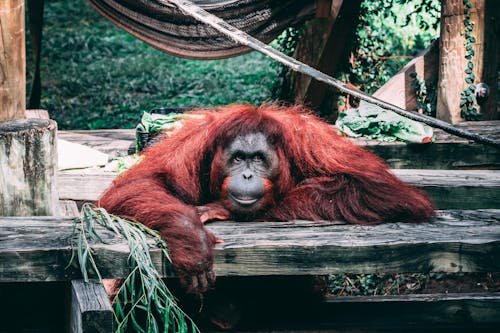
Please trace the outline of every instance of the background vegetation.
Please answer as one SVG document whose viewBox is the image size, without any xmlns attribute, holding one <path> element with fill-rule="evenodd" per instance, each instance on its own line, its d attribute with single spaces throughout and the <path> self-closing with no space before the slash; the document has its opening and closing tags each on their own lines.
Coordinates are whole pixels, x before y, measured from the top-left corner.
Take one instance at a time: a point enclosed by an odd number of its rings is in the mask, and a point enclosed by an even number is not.
<svg viewBox="0 0 500 333">
<path fill-rule="evenodd" d="M 137 124 L 142 113 L 156 107 L 189 107 L 212 106 L 241 102 L 258 104 L 280 98 L 278 94 L 283 73 L 282 68 L 271 60 L 256 52 L 225 60 L 203 61 L 184 59 L 164 54 L 117 28 L 98 14 L 85 0 L 46 0 L 41 70 L 42 80 L 42 108 L 47 109 L 62 129 L 132 128 Z M 348 46 L 353 48 L 350 66 L 341 76 L 367 92 L 371 92 L 382 84 L 416 53 L 426 46 L 435 35 L 439 0 L 394 0 L 372 1 L 365 0 L 362 6 L 362 14 L 355 44 Z M 283 38 L 276 42 L 289 53 L 294 44 Z M 28 76 L 33 65 L 28 64 Z"/>
</svg>

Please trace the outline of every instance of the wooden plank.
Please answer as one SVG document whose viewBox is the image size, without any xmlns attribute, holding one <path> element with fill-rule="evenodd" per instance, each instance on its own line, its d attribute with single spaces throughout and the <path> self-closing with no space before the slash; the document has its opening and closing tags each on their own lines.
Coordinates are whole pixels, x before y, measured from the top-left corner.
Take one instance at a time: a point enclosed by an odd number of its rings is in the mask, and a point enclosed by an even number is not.
<svg viewBox="0 0 500 333">
<path fill-rule="evenodd" d="M 59 215 L 57 216 L 63 217 L 67 217 L 74 218 L 80 216 L 79 210 L 77 205 L 75 201 L 67 200 L 60 200 L 59 203 Z"/>
<path fill-rule="evenodd" d="M 369 149 L 387 161 L 394 168 L 423 169 L 470 169 L 475 168 L 500 169 L 500 155 L 497 149 L 484 145 L 471 143 L 467 140 L 448 134 L 441 130 L 435 130 L 436 143 L 424 145 L 411 145 L 401 142 L 384 142 L 360 138 L 350 140 Z M 108 154 L 112 157 L 126 155 L 129 148 L 135 141 L 135 130 L 122 129 L 118 130 L 58 131 L 59 138 L 92 147 Z M 493 139 L 500 139 L 500 121 L 483 121 L 481 122 L 466 122 L 458 124 L 456 126 Z"/>
<path fill-rule="evenodd" d="M 103 285 L 97 281 L 91 281 L 87 283 L 81 280 L 71 281 L 71 303 L 70 326 L 70 331 L 74 333 L 91 333 L 98 332 L 100 333 L 113 332 L 113 313 L 111 305 Z"/>
<path fill-rule="evenodd" d="M 404 181 L 419 187 L 427 191 L 439 209 L 467 209 L 500 208 L 499 197 L 500 199 L 500 170 L 429 170 L 396 169 L 392 171 Z M 85 170 L 59 171 L 58 182 L 59 196 L 63 199 L 82 201 L 96 201 L 99 197 L 110 185 L 116 174 L 111 172 L 106 172 L 99 169 L 89 169 Z"/>
<path fill-rule="evenodd" d="M 412 86 L 412 81 L 411 74 L 416 73 L 418 77 L 425 80 L 426 82 L 433 83 L 437 82 L 438 74 L 439 49 L 438 42 L 434 41 L 428 48 L 423 51 L 413 59 L 388 81 L 373 94 L 373 96 L 407 110 L 417 110 L 417 98 Z"/>
<path fill-rule="evenodd" d="M 35 118 L 46 119 L 50 119 L 50 117 L 48 111 L 43 109 L 32 109 L 30 110 L 26 110 L 26 118 Z"/>
<path fill-rule="evenodd" d="M 368 273 L 381 272 L 390 273 L 438 271 L 447 272 L 483 272 L 500 271 L 500 209 L 468 211 L 439 211 L 435 222 L 423 224 L 385 224 L 377 226 L 339 225 L 332 222 L 218 222 L 206 226 L 225 242 L 216 246 L 215 270 L 218 276 L 281 275 L 320 275 L 336 273 Z M 2 217 L 0 221 L 0 282 L 33 281 L 61 281 L 78 278 L 80 274 L 75 264 L 66 269 L 71 256 L 70 241 L 74 227 L 70 219 L 43 217 Z M 100 234 L 106 244 L 95 244 L 93 248 L 97 264 L 104 278 L 123 278 L 127 273 L 128 250 L 126 244 L 108 231 L 103 230 Z M 151 249 L 151 255 L 161 274 L 169 277 L 171 271 L 157 249 Z"/>
<path fill-rule="evenodd" d="M 59 198 L 65 200 L 85 201 L 92 202 L 96 201 L 100 196 L 111 184 L 114 178 L 116 178 L 117 174 L 113 172 L 106 172 L 101 169 L 84 169 L 80 170 L 72 170 L 60 171 L 58 175 L 58 184 Z"/>
<path fill-rule="evenodd" d="M 24 0 L 2 0 L 0 3 L 0 48 L 3 52 L 0 52 L 0 122 L 3 121 L 25 118 L 26 105 L 25 101 L 26 83 L 25 17 L 24 8 Z"/>
<path fill-rule="evenodd" d="M 110 157 L 123 156 L 127 155 L 130 147 L 135 141 L 135 130 L 131 129 L 113 129 L 109 130 L 90 130 L 68 131 L 58 131 L 59 138 L 75 143 L 81 144 L 93 148 L 110 155 Z"/>
<path fill-rule="evenodd" d="M 271 311 L 264 305 L 260 307 L 246 306 L 247 311 L 242 316 L 246 318 L 260 318 L 244 324 L 238 328 L 238 332 L 296 332 L 401 332 L 494 332 L 500 323 L 500 293 L 487 292 L 480 293 L 406 295 L 384 296 L 358 296 L 330 297 L 323 303 L 304 304 L 303 300 L 293 300 L 285 305 L 293 309 L 300 309 L 300 315 L 293 315 Z M 263 330 L 262 322 L 268 323 Z"/>
<path fill-rule="evenodd" d="M 462 139 L 439 130 L 434 130 L 435 142 L 431 144 L 419 145 L 411 145 L 401 142 L 390 142 L 390 143 L 364 139 L 351 139 L 356 143 L 369 149 L 385 160 L 394 168 L 433 169 L 471 169 L 475 168 L 486 169 L 500 169 L 500 156 L 498 149 L 484 145 L 472 143 L 465 139 Z M 492 138 L 500 138 L 500 121 L 479 121 L 477 122 L 467 122 L 456 124 L 456 127 L 486 136 Z"/>
<path fill-rule="evenodd" d="M 439 209 L 471 209 L 494 208 L 500 208 L 500 170 L 461 170 L 401 169 L 394 169 L 393 172 L 402 180 L 426 191 Z"/>
</svg>

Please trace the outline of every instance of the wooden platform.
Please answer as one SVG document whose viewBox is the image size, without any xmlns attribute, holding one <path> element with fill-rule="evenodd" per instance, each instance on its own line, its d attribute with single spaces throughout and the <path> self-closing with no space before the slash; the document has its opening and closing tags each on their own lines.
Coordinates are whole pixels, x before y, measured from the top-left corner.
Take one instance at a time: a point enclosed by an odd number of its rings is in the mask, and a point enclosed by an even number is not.
<svg viewBox="0 0 500 333">
<path fill-rule="evenodd" d="M 351 140 L 371 150 L 383 158 L 394 168 L 423 169 L 500 169 L 500 154 L 498 150 L 492 147 L 471 143 L 467 140 L 450 135 L 440 130 L 435 130 L 436 143 L 424 145 L 410 145 L 400 142 L 382 142 L 374 140 L 356 139 Z M 107 153 L 112 157 L 126 155 L 129 148 L 135 140 L 135 130 L 114 130 L 70 131 L 59 131 L 59 138 L 86 145 Z M 456 126 L 488 137 L 500 139 L 500 121 L 485 121 L 481 122 L 464 122 Z"/>
<path fill-rule="evenodd" d="M 419 187 L 428 192 L 438 208 L 443 209 L 471 209 L 500 208 L 500 170 L 468 170 L 394 169 L 393 172 L 402 180 Z M 61 199 L 79 201 L 96 201 L 117 175 L 112 172 L 107 172 L 102 169 L 83 169 L 81 170 L 71 170 L 59 172 L 58 181 L 59 195 Z"/>
<path fill-rule="evenodd" d="M 435 222 L 427 224 L 387 224 L 371 227 L 336 224 L 332 222 L 250 222 L 244 223 L 222 222 L 209 224 L 208 228 L 225 241 L 216 247 L 215 269 L 218 276 L 281 275 L 298 275 L 344 273 L 365 273 L 384 272 L 388 273 L 440 271 L 445 272 L 483 272 L 500 271 L 500 209 L 468 211 L 464 210 L 440 211 Z M 73 230 L 72 220 L 47 217 L 14 218 L 2 217 L 0 221 L 0 282 L 17 282 L 65 281 L 79 277 L 78 269 L 73 267 L 66 269 L 71 255 L 70 242 Z M 102 230 L 101 236 L 107 244 L 97 244 L 93 247 L 98 266 L 102 268 L 104 277 L 117 278 L 127 276 L 128 249 L 125 243 L 106 230 Z M 158 249 L 152 248 L 151 252 L 159 270 L 165 277 L 172 273 L 162 260 Z"/>
<path fill-rule="evenodd" d="M 225 242 L 216 246 L 215 270 L 219 279 L 238 279 L 324 275 L 339 273 L 368 274 L 372 273 L 451 272 L 475 273 L 482 272 L 500 272 L 500 153 L 496 149 L 475 144 L 436 131 L 437 142 L 429 145 L 409 145 L 402 143 L 384 143 L 368 140 L 353 140 L 388 160 L 398 177 L 427 191 L 441 209 L 435 221 L 427 224 L 387 224 L 373 227 L 346 225 L 329 222 L 294 221 L 285 223 L 267 222 L 242 223 L 224 222 L 211 223 L 207 227 Z M 16 301 L 19 294 L 33 305 L 28 311 L 36 311 L 43 304 L 35 299 L 29 299 L 36 290 L 37 297 L 54 298 L 57 308 L 34 317 L 34 321 L 44 323 L 44 327 L 51 327 L 65 309 L 72 308 L 66 320 L 73 332 L 113 332 L 111 308 L 101 283 L 81 283 L 81 274 L 76 264 L 70 265 L 73 219 L 78 213 L 75 202 L 94 201 L 117 175 L 100 169 L 61 171 L 58 177 L 62 217 L 0 218 L 0 295 L 10 304 L 25 305 Z M 316 304 L 304 304 L 302 299 L 291 300 L 287 306 L 302 310 L 292 315 L 286 312 L 281 318 L 275 308 L 252 307 L 261 311 L 254 318 L 260 319 L 239 332 L 416 332 L 495 332 L 500 324 L 500 292 L 481 293 L 340 297 Z M 112 156 L 125 156 L 134 142 L 134 130 L 60 131 L 61 138 L 95 148 Z M 107 244 L 93 244 L 95 259 L 104 277 L 119 278 L 128 275 L 128 247 L 124 241 L 103 229 L 99 232 Z M 491 137 L 499 137 L 500 122 L 485 122 L 459 125 Z M 163 277 L 175 276 L 173 269 L 160 255 L 159 250 L 151 246 L 151 256 Z M 0 313 L 16 314 L 9 306 L 0 307 Z M 271 318 L 274 322 L 260 323 L 264 318 Z"/>
<path fill-rule="evenodd" d="M 500 209 L 483 210 L 457 210 L 439 211 L 436 220 L 427 224 L 386 224 L 372 227 L 337 224 L 333 222 L 260 222 L 246 223 L 220 222 L 209 224 L 208 228 L 225 242 L 216 246 L 215 270 L 218 278 L 324 275 L 336 273 L 467 272 L 483 272 L 500 271 Z M 451 294 L 341 297 L 328 299 L 324 302 L 310 304 L 299 298 L 286 305 L 297 309 L 304 307 L 300 314 L 293 315 L 256 308 L 259 319 L 246 328 L 250 332 L 350 332 L 354 329 L 364 332 L 393 332 L 397 327 L 407 332 L 428 332 L 433 329 L 440 332 L 494 332 L 500 323 L 500 292 Z M 100 332 L 113 332 L 111 307 L 100 283 L 81 283 L 81 275 L 76 264 L 68 265 L 72 251 L 70 246 L 73 235 L 72 218 L 37 217 L 24 218 L 2 217 L 0 221 L 0 294 L 15 304 L 16 295 L 21 295 L 30 302 L 32 295 L 50 295 L 57 306 L 36 319 L 49 328 L 62 310 L 72 306 L 69 322 L 74 332 L 94 332 L 97 326 Z M 125 277 L 128 273 L 128 248 L 125 242 L 106 230 L 100 228 L 99 233 L 106 244 L 93 244 L 94 258 L 104 277 L 111 278 Z M 151 255 L 160 273 L 166 277 L 175 275 L 170 265 L 162 258 L 158 249 L 152 244 Z M 12 312 L 8 307 L 0 306 L 4 313 Z M 69 304 L 62 301 L 69 292 Z M 358 321 L 361 312 L 364 321 Z"/>
</svg>

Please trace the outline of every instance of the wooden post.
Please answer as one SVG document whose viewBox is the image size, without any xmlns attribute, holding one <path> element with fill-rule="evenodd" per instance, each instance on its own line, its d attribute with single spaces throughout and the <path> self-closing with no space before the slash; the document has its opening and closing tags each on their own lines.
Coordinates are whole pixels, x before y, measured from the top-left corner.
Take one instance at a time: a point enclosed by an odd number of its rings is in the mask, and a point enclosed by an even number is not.
<svg viewBox="0 0 500 333">
<path fill-rule="evenodd" d="M 299 42 L 293 57 L 327 74 L 331 75 L 339 70 L 343 62 L 347 60 L 350 40 L 355 30 L 358 20 L 359 10 L 361 1 L 357 0 L 352 1 L 335 0 L 331 1 L 318 1 L 318 18 L 306 23 L 304 32 Z M 285 94 L 292 96 L 296 102 L 305 103 L 311 106 L 318 111 L 327 115 L 332 112 L 329 107 L 325 107 L 325 112 L 321 112 L 323 102 L 327 97 L 328 85 L 313 79 L 310 76 L 299 73 L 292 73 L 290 80 L 289 87 L 284 87 Z M 325 9 L 329 3 L 329 17 L 325 17 Z"/>
<path fill-rule="evenodd" d="M 25 112 L 26 103 L 25 98 L 26 69 L 25 52 L 25 5 L 24 0 L 0 0 L 0 7 L 0 216 L 56 215 L 58 208 L 58 194 L 56 186 L 57 157 L 56 140 L 57 126 L 55 122 L 47 119 L 26 119 Z"/>
<path fill-rule="evenodd" d="M 102 283 L 95 281 L 86 282 L 79 280 L 71 282 L 71 308 L 69 332 L 76 333 L 92 333 L 96 332 L 105 333 L 113 333 L 113 313 L 111 305 Z"/>
<path fill-rule="evenodd" d="M 0 3 L 0 108 L 0 121 L 10 120 L 24 118 L 25 106 L 26 65 L 25 56 L 25 23 L 24 0 L 1 0 Z"/>
<path fill-rule="evenodd" d="M 0 216 L 56 215 L 58 206 L 58 194 L 56 184 L 57 160 L 56 137 L 57 124 L 53 121 L 42 119 L 19 119 L 0 123 Z"/>
<path fill-rule="evenodd" d="M 499 44 L 498 33 L 500 26 L 500 2 L 496 0 L 470 0 L 470 9 L 464 4 L 464 0 L 443 0 L 442 4 L 440 50 L 437 114 L 437 118 L 452 123 L 456 123 L 464 120 L 461 115 L 461 93 L 472 84 L 486 83 L 489 88 L 489 96 L 480 106 L 481 120 L 498 119 L 497 106 L 497 81 L 499 58 Z M 466 22 L 472 27 L 470 34 L 473 38 L 471 44 L 472 51 L 467 50 L 466 33 Z M 476 77 L 470 82 L 466 82 L 466 77 L 472 74 Z M 472 53 L 471 59 L 466 59 L 466 55 Z M 468 11 L 471 19 L 467 20 L 467 11 Z M 470 69 L 469 73 L 465 74 L 468 67 Z M 472 102 L 476 104 L 475 97 Z M 473 65 L 468 65 L 470 60 Z"/>
</svg>

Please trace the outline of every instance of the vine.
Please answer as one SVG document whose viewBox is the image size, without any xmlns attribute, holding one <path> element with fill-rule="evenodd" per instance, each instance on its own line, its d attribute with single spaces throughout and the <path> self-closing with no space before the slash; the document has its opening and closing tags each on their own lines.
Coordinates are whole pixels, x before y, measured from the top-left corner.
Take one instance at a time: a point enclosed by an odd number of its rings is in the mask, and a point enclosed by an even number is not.
<svg viewBox="0 0 500 333">
<path fill-rule="evenodd" d="M 425 80 L 419 76 L 416 72 L 412 72 L 414 73 L 410 73 L 411 80 L 411 87 L 415 93 L 417 100 L 416 110 L 420 113 L 430 116 L 436 116 L 436 106 L 437 98 L 436 83 L 427 84 Z"/>
<path fill-rule="evenodd" d="M 480 120 L 481 116 L 478 105 L 475 102 L 475 93 L 476 87 L 474 84 L 476 77 L 473 71 L 474 65 L 472 60 L 475 53 L 473 49 L 473 44 L 476 40 L 472 33 L 474 27 L 474 23 L 471 19 L 471 12 L 472 4 L 470 0 L 463 0 L 465 20 L 463 21 L 464 25 L 464 29 L 463 33 L 465 37 L 464 45 L 465 47 L 465 58 L 467 61 L 467 65 L 465 71 L 465 82 L 470 85 L 461 92 L 460 103 L 461 117 L 467 120 Z"/>
</svg>

